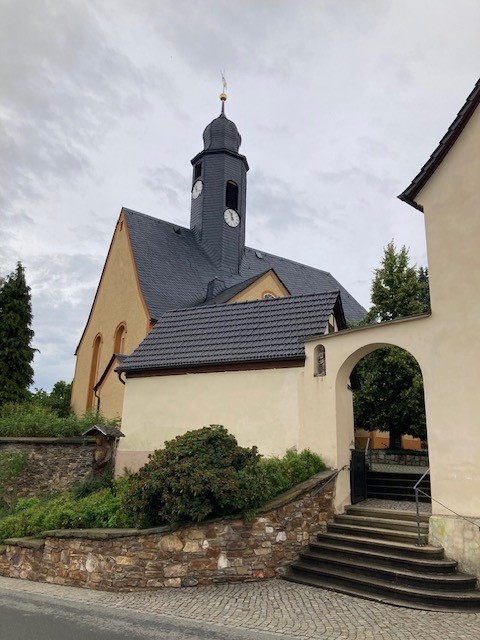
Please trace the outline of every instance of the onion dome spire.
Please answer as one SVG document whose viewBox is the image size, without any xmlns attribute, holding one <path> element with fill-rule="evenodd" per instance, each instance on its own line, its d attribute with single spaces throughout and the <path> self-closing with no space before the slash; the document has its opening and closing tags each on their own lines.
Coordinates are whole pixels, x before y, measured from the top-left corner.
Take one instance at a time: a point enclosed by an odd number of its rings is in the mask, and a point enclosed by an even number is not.
<svg viewBox="0 0 480 640">
<path fill-rule="evenodd" d="M 206 127 L 203 134 L 204 146 L 204 150 L 223 149 L 233 151 L 237 153 L 241 144 L 241 137 L 235 124 L 225 116 L 225 102 L 227 99 L 226 89 L 227 85 L 223 72 L 222 74 L 223 91 L 220 95 L 220 99 L 222 104 L 220 115 Z"/>
</svg>

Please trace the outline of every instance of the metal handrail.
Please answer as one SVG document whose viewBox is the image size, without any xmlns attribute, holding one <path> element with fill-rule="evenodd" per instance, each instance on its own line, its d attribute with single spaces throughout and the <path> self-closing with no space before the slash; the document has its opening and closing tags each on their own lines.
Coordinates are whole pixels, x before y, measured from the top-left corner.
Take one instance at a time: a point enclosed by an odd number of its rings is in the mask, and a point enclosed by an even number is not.
<svg viewBox="0 0 480 640">
<path fill-rule="evenodd" d="M 420 522 L 419 501 L 419 492 L 428 497 L 431 497 L 422 490 L 418 488 L 421 483 L 426 476 L 426 475 L 430 473 L 430 469 L 428 468 L 414 486 L 415 497 L 416 507 L 416 513 L 417 535 L 417 546 L 423 546 L 421 537 L 420 528 Z"/>
</svg>

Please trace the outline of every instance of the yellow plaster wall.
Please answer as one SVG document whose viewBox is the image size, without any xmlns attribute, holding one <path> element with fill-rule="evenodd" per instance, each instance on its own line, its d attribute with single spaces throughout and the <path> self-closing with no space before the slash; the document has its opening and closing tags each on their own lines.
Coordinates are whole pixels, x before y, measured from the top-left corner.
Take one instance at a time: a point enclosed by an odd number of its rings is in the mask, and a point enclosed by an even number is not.
<svg viewBox="0 0 480 640">
<path fill-rule="evenodd" d="M 213 424 L 221 424 L 235 435 L 240 445 L 245 446 L 257 445 L 261 453 L 268 456 L 284 454 L 287 449 L 300 446 L 298 441 L 300 422 L 299 391 L 303 376 L 303 367 L 291 368 L 219 372 L 127 379 L 122 422 L 122 431 L 126 437 L 121 439 L 116 461 L 117 472 L 121 473 L 125 466 L 136 470 L 146 461 L 148 453 L 163 446 L 163 442 L 190 430 Z"/>
<path fill-rule="evenodd" d="M 428 373 L 435 391 L 434 402 L 430 403 L 428 440 L 430 456 L 432 489 L 437 499 L 463 515 L 480 515 L 480 438 L 478 396 L 480 352 L 480 182 L 480 112 L 478 108 L 447 155 L 415 200 L 424 207 L 435 346 Z M 434 503 L 434 513 L 449 513 L 444 509 Z M 457 322 L 452 326 L 451 317 L 457 317 Z"/>
<path fill-rule="evenodd" d="M 76 366 L 72 394 L 72 406 L 75 413 L 81 414 L 86 411 L 89 392 L 89 382 L 92 358 L 93 344 L 96 336 L 101 333 L 102 341 L 99 362 L 95 379 L 96 383 L 113 355 L 115 332 L 120 322 L 126 322 L 127 327 L 124 344 L 124 352 L 130 354 L 147 334 L 149 319 L 137 282 L 126 224 L 122 213 L 118 221 L 88 322 L 77 351 Z M 111 418 L 121 415 L 124 387 L 119 381 L 112 368 L 107 379 L 98 392 L 101 399 L 101 410 L 104 415 Z"/>
<path fill-rule="evenodd" d="M 270 270 L 249 286 L 231 299 L 228 303 L 249 301 L 262 299 L 267 292 L 277 297 L 285 297 L 290 295 L 288 291 L 273 271 Z"/>
</svg>

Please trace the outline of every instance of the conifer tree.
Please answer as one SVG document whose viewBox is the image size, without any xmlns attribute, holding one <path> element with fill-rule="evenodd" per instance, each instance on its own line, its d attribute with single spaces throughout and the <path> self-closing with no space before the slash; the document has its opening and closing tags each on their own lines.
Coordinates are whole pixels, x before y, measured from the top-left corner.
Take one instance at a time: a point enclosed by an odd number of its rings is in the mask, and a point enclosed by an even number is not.
<svg viewBox="0 0 480 640">
<path fill-rule="evenodd" d="M 355 427 L 370 430 L 388 431 L 390 435 L 390 448 L 399 448 L 401 435 L 406 433 L 426 439 L 426 425 L 422 375 L 419 365 L 412 355 L 397 347 L 388 347 L 373 352 L 358 362 L 357 369 L 362 388 L 354 396 Z M 428 277 L 428 269 L 422 269 L 417 273 L 416 269 L 409 265 L 409 256 L 406 246 L 397 251 L 393 241 L 387 245 L 380 268 L 376 270 L 372 285 L 372 306 L 365 319 L 365 323 L 389 321 L 421 313 L 429 310 Z"/>
<path fill-rule="evenodd" d="M 0 285 L 0 405 L 9 402 L 20 402 L 29 399 L 29 387 L 33 381 L 33 369 L 31 365 L 35 350 L 30 344 L 34 334 L 31 328 L 32 317 L 30 289 L 26 283 L 24 269 L 22 265 L 18 263 L 15 271 L 4 279 Z"/>
</svg>

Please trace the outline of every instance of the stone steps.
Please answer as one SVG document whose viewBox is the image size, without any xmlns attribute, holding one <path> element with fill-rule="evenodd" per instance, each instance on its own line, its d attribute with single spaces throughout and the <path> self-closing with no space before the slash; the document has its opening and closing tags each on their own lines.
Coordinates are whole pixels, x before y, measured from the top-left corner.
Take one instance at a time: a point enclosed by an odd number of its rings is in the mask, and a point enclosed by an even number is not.
<svg viewBox="0 0 480 640">
<path fill-rule="evenodd" d="M 422 478 L 422 474 L 379 471 L 367 471 L 366 481 L 367 483 L 367 498 L 374 498 L 400 500 L 415 500 L 414 485 Z M 420 483 L 419 488 L 430 496 L 430 480 L 428 474 Z M 430 498 L 419 493 L 419 501 L 424 502 L 431 502 Z"/>
<path fill-rule="evenodd" d="M 428 514 L 420 515 L 421 536 L 425 546 L 417 546 L 417 529 L 415 513 L 382 509 L 362 508 L 357 505 L 346 509 L 346 513 L 327 524 L 327 532 L 318 534 L 317 540 L 301 553 L 298 560 L 290 565 L 282 577 L 288 580 L 397 605 L 430 610 L 480 611 L 480 592 L 476 587 L 476 577 L 458 572 L 456 562 L 445 558 L 443 549 L 426 544 L 428 536 Z"/>
</svg>

